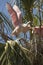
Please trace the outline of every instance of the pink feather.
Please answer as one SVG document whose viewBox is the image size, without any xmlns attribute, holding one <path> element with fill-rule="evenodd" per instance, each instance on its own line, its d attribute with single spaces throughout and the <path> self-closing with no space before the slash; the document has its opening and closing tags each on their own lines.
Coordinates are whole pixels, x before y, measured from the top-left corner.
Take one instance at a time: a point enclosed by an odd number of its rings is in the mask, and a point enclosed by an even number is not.
<svg viewBox="0 0 43 65">
<path fill-rule="evenodd" d="M 16 27 L 22 23 L 21 11 L 19 9 L 15 4 L 13 8 L 12 7 L 8 2 L 6 5 L 6 6 L 9 13 L 11 17 L 12 21 L 14 27 Z"/>
</svg>

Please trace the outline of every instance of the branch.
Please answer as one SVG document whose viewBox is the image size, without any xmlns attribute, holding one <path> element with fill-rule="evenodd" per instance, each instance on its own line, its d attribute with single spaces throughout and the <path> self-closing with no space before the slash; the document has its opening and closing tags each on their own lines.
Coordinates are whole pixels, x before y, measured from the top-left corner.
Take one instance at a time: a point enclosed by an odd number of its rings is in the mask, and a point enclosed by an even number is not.
<svg viewBox="0 0 43 65">
<path fill-rule="evenodd" d="M 2 37 L 5 41 L 5 42 L 10 39 L 10 40 L 14 40 L 8 36 L 4 33 L 0 31 L 0 33 Z"/>
</svg>

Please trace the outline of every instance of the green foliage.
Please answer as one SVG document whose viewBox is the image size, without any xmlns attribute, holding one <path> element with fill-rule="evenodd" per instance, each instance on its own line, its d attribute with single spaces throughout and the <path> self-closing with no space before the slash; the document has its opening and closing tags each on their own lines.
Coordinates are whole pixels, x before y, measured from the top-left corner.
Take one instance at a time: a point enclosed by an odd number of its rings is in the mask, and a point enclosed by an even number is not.
<svg viewBox="0 0 43 65">
<path fill-rule="evenodd" d="M 5 49 L 2 54 L 0 58 L 0 65 L 7 65 L 5 64 L 10 65 L 31 65 L 31 61 L 30 63 L 31 60 L 30 55 L 33 53 L 29 52 L 29 50 L 19 45 L 17 42 L 13 41 L 8 41 L 6 44 Z"/>
<path fill-rule="evenodd" d="M 23 5 L 24 11 L 25 9 L 25 13 L 24 20 L 25 18 L 28 22 L 29 20 L 33 21 L 32 12 L 33 5 L 35 1 L 36 0 L 21 0 L 21 2 Z"/>
<path fill-rule="evenodd" d="M 1 56 L 0 56 L 0 65 L 43 65 L 43 51 L 42 51 L 43 49 L 42 48 L 43 48 L 43 46 L 41 47 L 40 46 L 43 45 L 43 42 L 41 43 L 41 45 L 39 45 L 39 43 L 36 43 L 37 44 L 39 50 L 38 50 L 37 55 L 35 56 L 35 51 L 34 50 L 36 49 L 34 48 L 35 46 L 34 46 L 35 44 L 33 43 L 32 47 L 33 46 L 33 48 L 32 49 L 33 51 L 30 51 L 31 49 L 29 50 L 29 49 L 23 47 L 17 43 L 17 42 L 13 41 L 10 40 L 10 41 L 7 41 L 6 45 L 4 45 L 4 47 L 3 47 L 3 44 L 2 45 L 0 44 L 0 46 L 2 46 L 3 49 L 3 52 L 1 52 Z M 2 50 L 1 47 L 0 47 L 1 50 L 0 51 Z M 38 45 L 39 45 L 39 46 Z M 39 48 L 40 48 L 40 49 Z M 41 61 L 41 62 L 40 62 Z"/>
<path fill-rule="evenodd" d="M 39 19 L 37 17 L 33 17 L 33 26 L 39 26 Z"/>
<path fill-rule="evenodd" d="M 0 43 L 0 57 L 1 55 L 2 54 L 4 50 L 5 44 Z"/>
<path fill-rule="evenodd" d="M 30 7 L 31 9 L 35 0 L 21 0 L 23 5 L 26 10 L 30 11 Z"/>
</svg>

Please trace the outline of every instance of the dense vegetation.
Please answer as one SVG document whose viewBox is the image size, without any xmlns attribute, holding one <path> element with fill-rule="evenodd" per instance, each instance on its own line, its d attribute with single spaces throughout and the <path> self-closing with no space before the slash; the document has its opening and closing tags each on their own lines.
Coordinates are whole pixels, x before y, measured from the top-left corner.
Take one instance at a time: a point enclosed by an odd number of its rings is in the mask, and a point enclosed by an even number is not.
<svg viewBox="0 0 43 65">
<path fill-rule="evenodd" d="M 19 2 L 18 6 L 22 7 L 19 9 L 24 8 L 22 10 L 24 14 L 23 17 L 23 21 L 24 23 L 28 21 L 31 21 L 30 24 L 31 27 L 39 26 L 40 29 L 39 34 L 35 34 L 35 32 L 32 28 L 30 31 L 31 35 L 30 33 L 30 41 L 27 41 L 25 38 L 23 39 L 22 40 L 23 41 L 24 41 L 24 46 L 23 44 L 22 46 L 23 42 L 22 43 L 21 40 L 21 37 L 19 41 L 20 42 L 17 42 L 13 39 L 14 38 L 7 34 L 10 33 L 11 35 L 11 31 L 14 29 L 11 23 L 7 17 L 2 13 L 0 13 L 0 35 L 2 39 L 2 43 L 0 41 L 0 65 L 43 65 L 43 35 L 42 37 L 40 30 L 41 32 L 41 27 L 43 24 L 43 23 L 41 16 L 42 12 L 43 13 L 41 10 L 40 12 L 40 9 L 43 10 L 42 5 L 43 7 L 43 1 L 41 0 L 20 0 L 20 4 Z M 33 8 L 37 8 L 38 10 L 38 14 L 34 15 L 33 12 Z M 4 39 L 4 43 L 5 43 L 7 44 L 2 44 L 3 42 Z M 6 29 L 6 33 L 5 30 L 4 29 Z M 41 14 L 39 13 L 41 12 Z"/>
</svg>

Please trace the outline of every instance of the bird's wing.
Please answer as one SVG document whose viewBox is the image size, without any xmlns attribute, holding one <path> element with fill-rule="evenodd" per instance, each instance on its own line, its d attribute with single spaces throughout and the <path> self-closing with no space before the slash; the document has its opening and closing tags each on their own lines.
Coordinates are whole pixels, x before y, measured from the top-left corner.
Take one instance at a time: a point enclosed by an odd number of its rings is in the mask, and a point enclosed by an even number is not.
<svg viewBox="0 0 43 65">
<path fill-rule="evenodd" d="M 18 12 L 19 8 L 18 10 L 16 5 L 15 9 L 17 10 L 12 9 L 15 7 L 11 8 L 13 7 L 8 3 L 7 2 L 6 6 L 9 13 L 11 17 L 12 21 L 14 27 L 19 26 L 17 25 L 21 24 L 19 20 L 20 19 L 19 15 L 20 15 Z"/>
<path fill-rule="evenodd" d="M 14 11 L 16 11 L 19 22 L 22 23 L 22 14 L 18 6 L 16 5 L 13 6 Z"/>
</svg>

